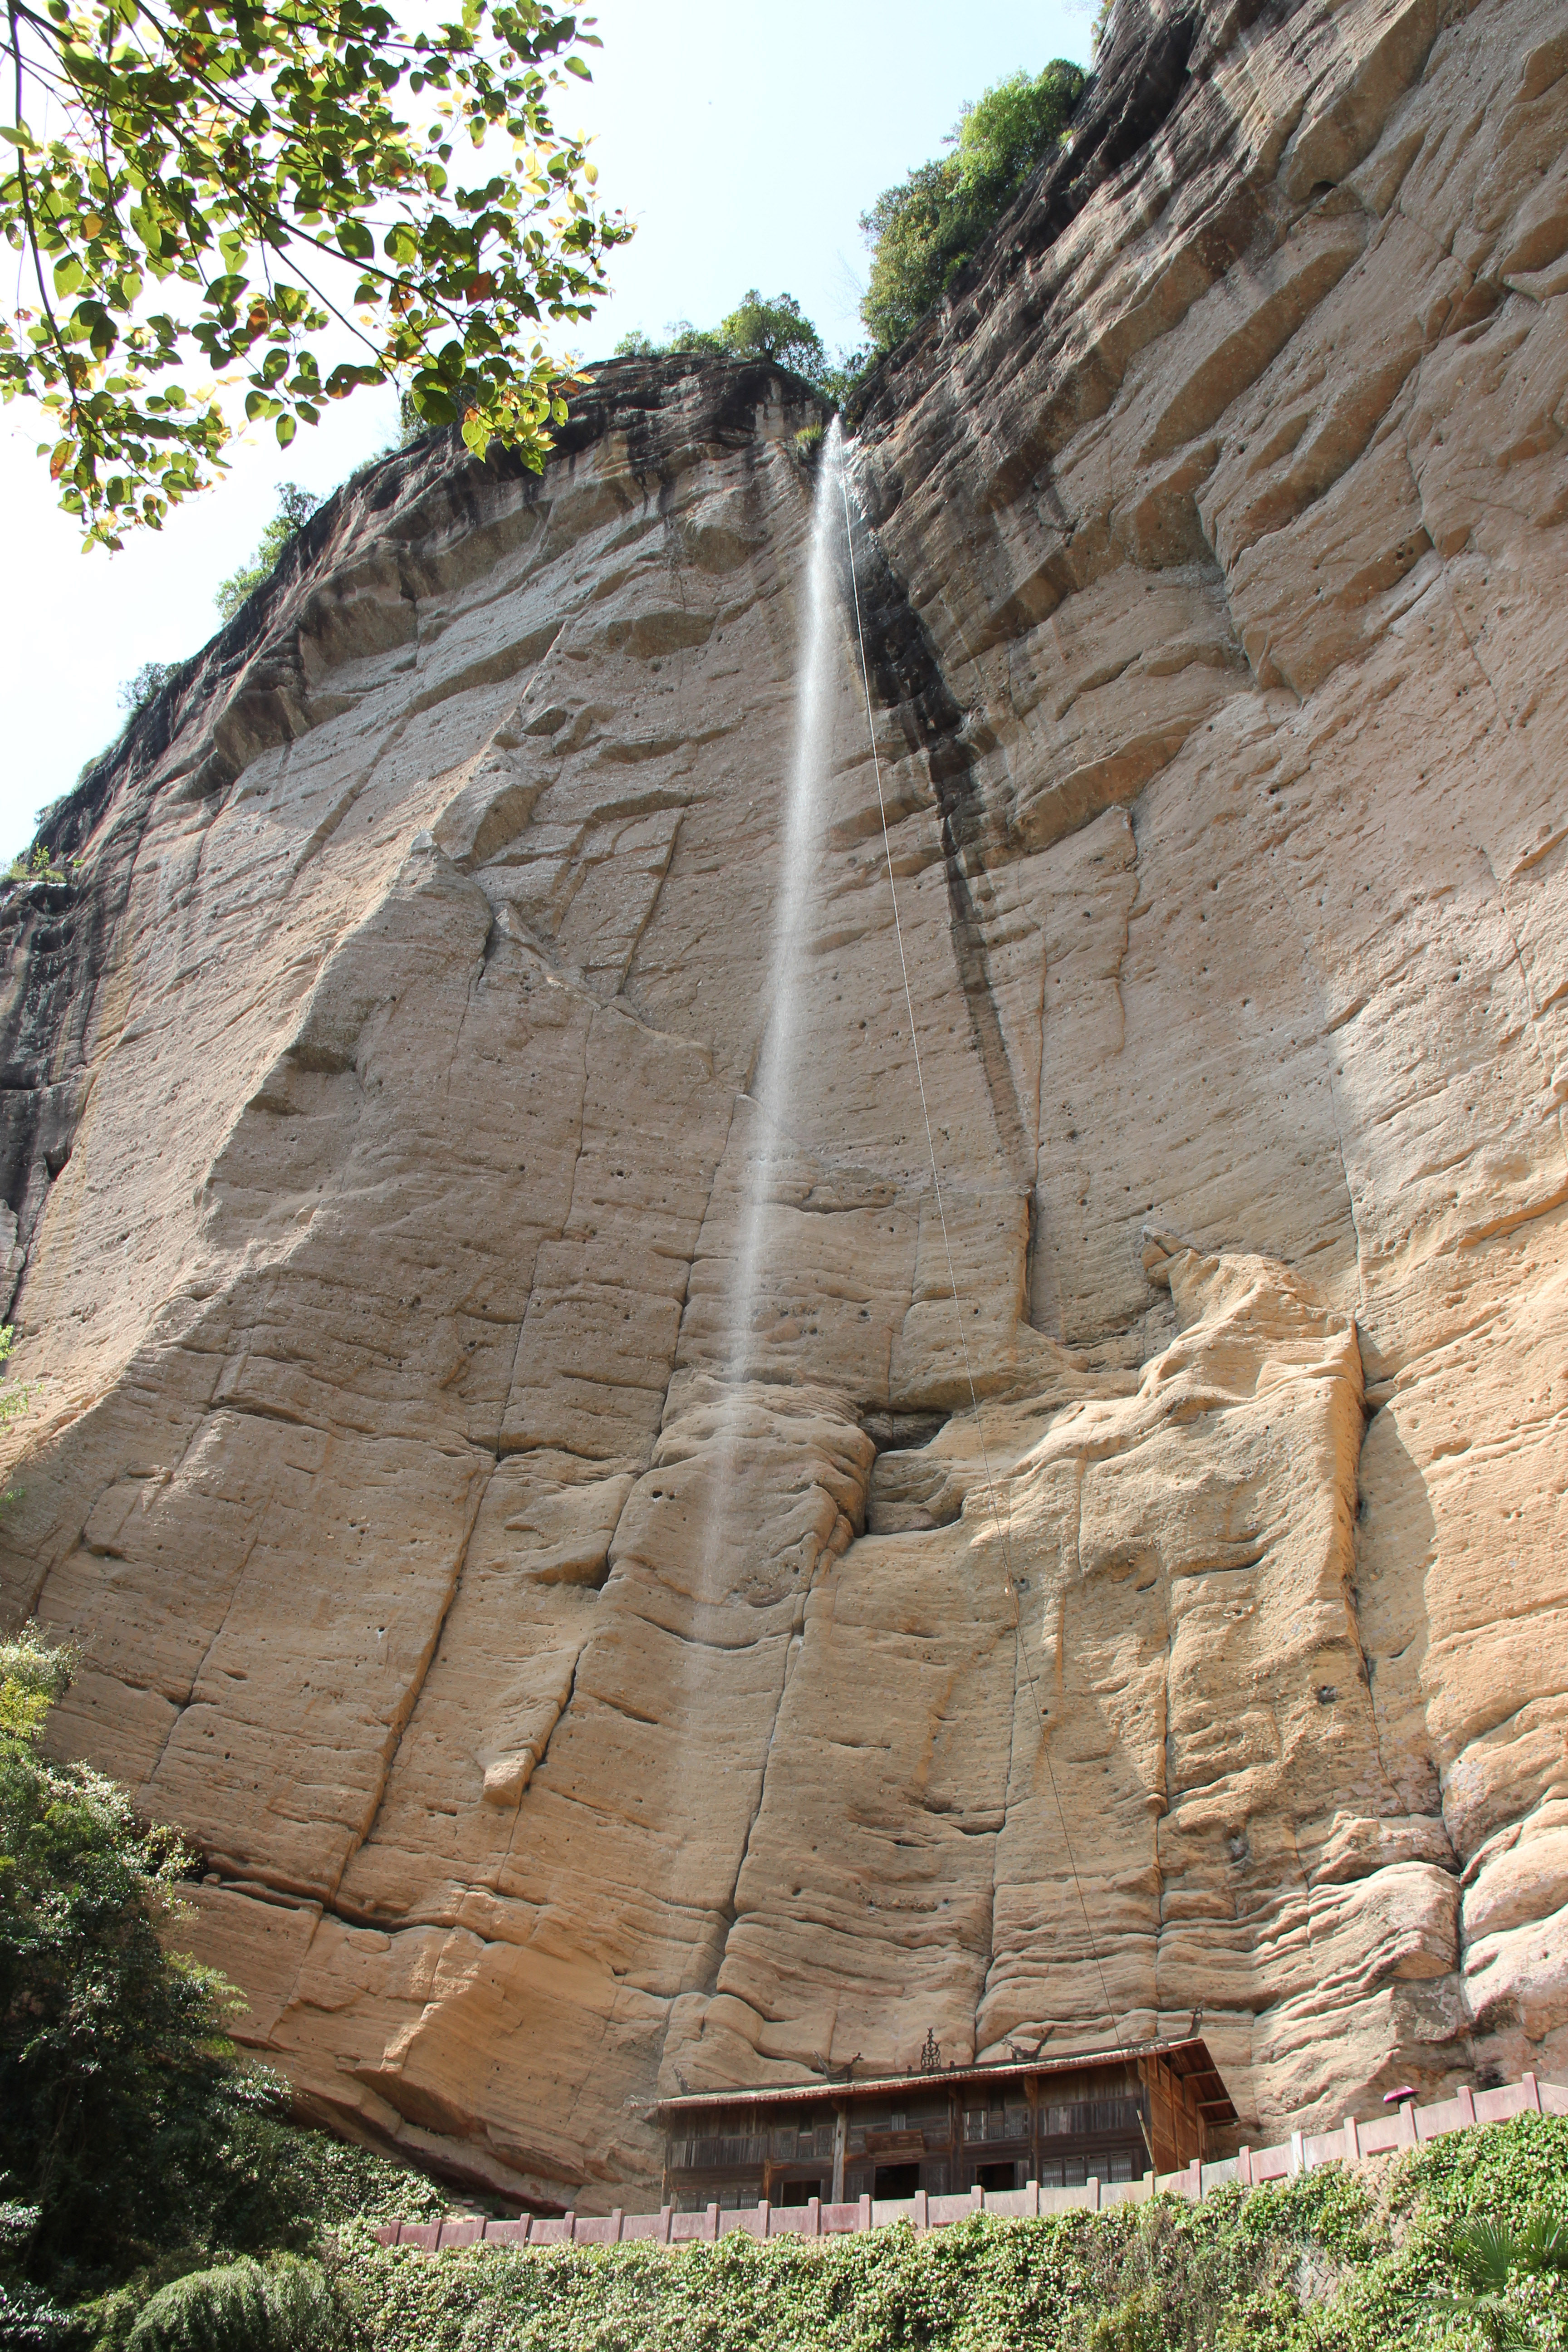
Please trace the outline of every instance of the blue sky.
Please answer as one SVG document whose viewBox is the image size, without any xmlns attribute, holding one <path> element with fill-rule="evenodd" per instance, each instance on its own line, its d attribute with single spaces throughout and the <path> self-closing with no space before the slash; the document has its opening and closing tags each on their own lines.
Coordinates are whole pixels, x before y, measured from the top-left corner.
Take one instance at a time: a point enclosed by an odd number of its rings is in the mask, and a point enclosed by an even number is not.
<svg viewBox="0 0 1568 2352">
<path fill-rule="evenodd" d="M 858 341 L 857 309 L 868 261 L 858 221 L 880 190 L 939 149 L 964 101 L 1020 65 L 1035 71 L 1055 56 L 1088 60 L 1089 0 L 992 0 L 966 10 L 947 0 L 796 0 L 790 9 L 736 0 L 600 0 L 595 85 L 573 95 L 583 125 L 595 134 L 601 193 L 637 221 L 637 237 L 616 256 L 614 296 L 572 345 L 580 358 L 605 357 L 630 329 L 658 334 L 679 317 L 712 324 L 753 284 L 767 295 L 792 291 L 832 346 Z M 217 625 L 211 600 L 217 583 L 248 556 L 272 511 L 277 481 L 289 477 L 324 493 L 393 436 L 392 396 L 360 393 L 283 454 L 258 437 L 237 448 L 228 478 L 119 555 L 82 554 L 33 451 L 41 436 L 32 411 L 0 411 L 0 495 L 8 558 L 0 583 L 0 687 L 5 719 L 0 752 L 0 856 L 9 857 L 33 835 L 35 812 L 68 786 L 81 764 L 118 731 L 117 687 L 148 659 L 176 659 L 198 648 Z"/>
</svg>

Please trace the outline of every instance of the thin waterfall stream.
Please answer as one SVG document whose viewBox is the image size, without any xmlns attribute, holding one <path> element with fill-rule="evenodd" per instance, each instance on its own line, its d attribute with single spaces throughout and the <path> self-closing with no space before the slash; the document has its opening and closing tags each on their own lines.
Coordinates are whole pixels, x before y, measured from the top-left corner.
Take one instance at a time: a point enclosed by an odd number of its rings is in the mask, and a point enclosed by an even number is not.
<svg viewBox="0 0 1568 2352">
<path fill-rule="evenodd" d="M 984 1470 L 984 1490 L 997 1537 L 1020 1669 L 1029 1687 L 1039 1726 L 1041 1752 L 1113 2037 L 1122 2039 L 1077 1865 L 1050 1754 L 1048 1719 L 1022 1624 L 1011 1552 L 1011 1502 L 1004 1514 L 972 1364 L 920 1047 L 919 1029 L 903 934 L 875 720 L 857 567 L 849 477 L 839 420 L 835 416 L 825 433 L 818 458 L 807 566 L 793 755 L 784 821 L 761 1042 L 743 1100 L 754 1123 L 746 1140 L 739 1239 L 727 1300 L 712 1475 L 708 1482 L 698 1554 L 701 1577 L 712 1595 L 735 1564 L 731 1551 L 747 1423 L 746 1387 L 761 1368 L 753 1359 L 767 1287 L 765 1256 L 769 1216 L 784 1160 L 795 1146 L 786 1117 L 797 1094 L 796 1038 L 807 928 L 832 744 L 834 660 L 840 608 L 837 545 L 842 532 L 859 686 L 872 766 L 900 981 L 960 1352 Z M 695 1711 L 695 1655 L 689 1670 L 688 1705 Z"/>
<path fill-rule="evenodd" d="M 836 415 L 821 443 L 806 580 L 805 619 L 795 714 L 795 750 L 787 800 L 766 999 L 766 1025 L 749 1091 L 763 1120 L 761 1148 L 750 1155 L 740 1250 L 735 1267 L 727 1340 L 728 1375 L 732 1387 L 744 1378 L 756 1311 L 766 1214 L 779 1157 L 781 1118 L 794 1091 L 795 1040 L 805 919 L 814 869 L 815 835 L 831 740 L 831 677 L 837 605 L 834 559 L 842 463 L 842 432 Z"/>
<path fill-rule="evenodd" d="M 754 1472 L 756 1424 L 749 1404 L 750 1381 L 763 1369 L 757 1360 L 764 1298 L 782 1269 L 767 1265 L 770 1213 L 783 1166 L 796 1150 L 789 1116 L 798 1096 L 797 1033 L 809 920 L 819 880 L 820 821 L 832 740 L 832 716 L 841 612 L 835 560 L 837 532 L 841 530 L 842 436 L 835 418 L 819 449 L 801 615 L 793 747 L 774 877 L 760 1039 L 731 1131 L 742 1155 L 736 1240 L 722 1310 L 716 1373 L 716 1412 L 706 1447 L 708 1463 L 699 1509 L 691 1635 L 683 1652 L 683 1710 L 689 1738 L 698 1739 L 704 1702 L 702 1648 L 705 1612 L 745 1580 L 748 1517 L 740 1489 Z M 702 1853 L 682 1850 L 670 1890 L 677 1902 L 707 1909 L 714 1900 Z"/>
<path fill-rule="evenodd" d="M 837 417 L 826 430 L 820 448 L 807 563 L 793 753 L 780 849 L 762 1038 L 745 1094 L 754 1117 L 746 1151 L 739 1242 L 730 1285 L 724 1329 L 717 1472 L 710 1489 L 700 1556 L 713 1560 L 731 1519 L 737 1445 L 763 1285 L 763 1261 L 768 1213 L 782 1159 L 791 1147 L 785 1118 L 796 1087 L 796 1034 L 807 915 L 811 902 L 822 791 L 830 753 L 833 670 L 838 612 L 834 556 L 836 533 L 840 528 L 842 436 Z"/>
</svg>

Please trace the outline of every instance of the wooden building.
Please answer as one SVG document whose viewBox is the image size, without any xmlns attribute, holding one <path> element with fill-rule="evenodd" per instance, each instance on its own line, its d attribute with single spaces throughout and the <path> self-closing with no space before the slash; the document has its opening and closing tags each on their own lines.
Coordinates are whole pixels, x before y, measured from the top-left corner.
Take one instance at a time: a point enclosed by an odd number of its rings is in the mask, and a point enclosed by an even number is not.
<svg viewBox="0 0 1568 2352">
<path fill-rule="evenodd" d="M 829 2201 L 961 2193 L 973 2188 L 1067 2187 L 1168 2172 L 1209 2155 L 1212 2129 L 1236 2121 L 1236 2112 L 1203 2040 L 1141 2043 L 1121 2051 L 971 2067 L 931 2066 L 908 2075 L 703 2094 L 663 2101 L 654 2112 L 665 2136 L 664 2198 L 678 2210 Z"/>
</svg>

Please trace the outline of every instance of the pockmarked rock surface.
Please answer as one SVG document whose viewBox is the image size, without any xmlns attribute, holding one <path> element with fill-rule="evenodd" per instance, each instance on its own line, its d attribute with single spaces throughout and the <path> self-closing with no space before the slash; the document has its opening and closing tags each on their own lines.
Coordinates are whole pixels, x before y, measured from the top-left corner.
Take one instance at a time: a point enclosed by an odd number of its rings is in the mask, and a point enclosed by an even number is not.
<svg viewBox="0 0 1568 2352">
<path fill-rule="evenodd" d="M 1203 2025 L 1251 2138 L 1363 2110 L 1388 2085 L 1568 2066 L 1568 29 L 1559 0 L 1122 5 L 1072 143 L 868 390 L 848 467 L 875 730 L 959 1311 L 928 1159 L 841 547 L 830 726 L 787 1057 L 761 1091 L 815 472 L 808 392 L 766 369 L 621 361 L 598 371 L 541 481 L 429 443 L 362 477 L 310 525 L 279 572 L 50 820 L 73 878 L 6 897 L 5 1250 L 31 1410 L 11 1431 L 0 1591 L 85 1653 L 60 1736 L 185 1830 L 204 1860 L 192 1935 L 246 1990 L 246 2037 L 287 2069 L 309 2111 L 543 2201 L 606 2209 L 658 2184 L 658 2093 L 911 2063 L 930 2027 L 951 2060 Z M 754 1243 L 756 1296 L 732 1345 L 735 1265 Z"/>
</svg>

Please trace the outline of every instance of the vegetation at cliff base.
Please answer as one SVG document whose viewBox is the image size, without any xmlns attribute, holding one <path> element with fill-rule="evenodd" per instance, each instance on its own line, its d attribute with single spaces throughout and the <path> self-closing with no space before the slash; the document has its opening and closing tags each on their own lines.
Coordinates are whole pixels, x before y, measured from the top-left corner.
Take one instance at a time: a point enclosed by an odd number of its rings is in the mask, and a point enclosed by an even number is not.
<svg viewBox="0 0 1568 2352">
<path fill-rule="evenodd" d="M 1331 2166 L 1275 2188 L 1217 2190 L 1197 2207 L 1175 2200 L 1028 2222 L 978 2218 L 919 2239 L 904 2225 L 821 2243 L 729 2235 L 716 2248 L 519 2251 L 482 2247 L 438 2256 L 375 2248 L 362 2232 L 343 2282 L 363 2341 L 375 2352 L 1479 2352 L 1488 2344 L 1561 2347 L 1568 2342 L 1568 2279 L 1531 2256 L 1568 2224 L 1568 2121 L 1530 2117 L 1444 2140 L 1385 2168 L 1376 2180 Z M 1482 2224 L 1512 2251 L 1496 2308 L 1481 2315 L 1466 2300 Z"/>
<path fill-rule="evenodd" d="M 233 383 L 249 422 L 270 422 L 280 444 L 362 385 L 400 381 L 426 425 L 459 421 L 477 453 L 498 438 L 536 467 L 564 410 L 553 365 L 536 339 L 543 322 L 585 320 L 605 286 L 606 252 L 631 231 L 601 207 L 584 142 L 557 133 L 550 110 L 566 74 L 590 79 L 583 49 L 599 45 L 582 20 L 528 0 L 464 0 L 453 19 L 405 29 L 380 0 L 291 0 L 262 11 L 237 0 L 17 0 L 10 6 L 0 226 L 20 266 L 13 315 L 0 319 L 0 399 L 28 398 L 47 420 L 49 473 L 87 540 L 117 547 L 128 524 L 160 526 L 170 507 L 212 481 L 230 433 L 221 386 Z"/>
<path fill-rule="evenodd" d="M 138 1822 L 124 1790 L 84 1765 L 57 1761 L 43 1747 L 46 1720 L 71 1683 L 72 1658 L 27 1631 L 0 1643 L 0 2346 L 45 2347 L 120 2344 L 156 2292 L 188 2273 L 254 2254 L 268 2265 L 267 2294 L 296 2315 L 324 2288 L 322 2231 L 356 2216 L 439 2211 L 447 2201 L 427 2183 L 370 2154 L 289 2126 L 284 2084 L 240 2063 L 226 2031 L 237 2000 L 222 1977 L 178 1953 L 179 1885 L 190 1860 L 173 1832 Z M 301 2285 L 288 2263 L 314 2265 L 315 2284 Z"/>
</svg>

